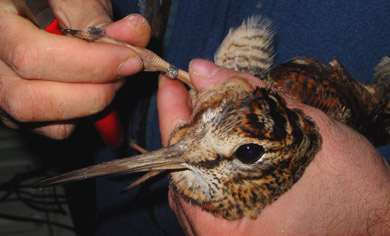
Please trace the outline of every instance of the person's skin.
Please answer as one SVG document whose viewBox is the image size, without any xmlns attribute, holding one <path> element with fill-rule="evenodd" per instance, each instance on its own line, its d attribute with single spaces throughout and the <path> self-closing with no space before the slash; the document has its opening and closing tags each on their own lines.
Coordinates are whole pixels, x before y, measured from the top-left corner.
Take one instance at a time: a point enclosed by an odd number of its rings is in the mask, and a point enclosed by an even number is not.
<svg viewBox="0 0 390 236">
<path fill-rule="evenodd" d="M 183 228 L 188 235 L 302 235 L 390 235 L 390 173 L 389 166 L 371 144 L 361 135 L 350 128 L 329 118 L 321 110 L 287 99 L 288 107 L 293 108 L 298 108 L 313 119 L 319 128 L 323 141 L 322 148 L 308 167 L 300 180 L 286 193 L 273 203 L 265 208 L 261 214 L 255 219 L 244 218 L 240 220 L 228 221 L 214 216 L 186 202 L 171 190 L 169 194 L 170 206 L 175 212 Z M 163 144 L 166 145 L 170 134 L 176 126 L 188 120 L 191 110 L 188 100 L 188 93 L 180 82 L 163 77 L 159 80 L 158 105 Z M 220 68 L 208 61 L 197 59 L 190 64 L 189 72 L 193 83 L 199 92 L 216 83 L 223 83 L 228 78 L 237 75 L 247 79 L 254 86 L 262 86 L 261 82 L 250 75 Z"/>
<path fill-rule="evenodd" d="M 116 92 L 123 83 L 120 78 L 139 72 L 143 66 L 140 58 L 130 49 L 112 45 L 87 42 L 76 38 L 51 34 L 39 29 L 29 21 L 18 15 L 10 0 L 2 0 L 0 4 L 0 118 L 7 126 L 15 128 L 21 127 L 31 127 L 35 131 L 51 138 L 60 139 L 68 137 L 72 132 L 75 126 L 74 119 L 91 115 L 103 110 L 113 99 Z M 108 35 L 119 40 L 139 46 L 146 46 L 150 38 L 150 27 L 146 20 L 140 15 L 131 15 L 115 23 L 111 23 L 111 8 L 110 1 L 100 0 L 70 0 L 66 1 L 56 0 L 51 0 L 50 3 L 54 13 L 60 21 L 63 28 L 85 29 L 90 26 L 104 27 Z"/>
</svg>

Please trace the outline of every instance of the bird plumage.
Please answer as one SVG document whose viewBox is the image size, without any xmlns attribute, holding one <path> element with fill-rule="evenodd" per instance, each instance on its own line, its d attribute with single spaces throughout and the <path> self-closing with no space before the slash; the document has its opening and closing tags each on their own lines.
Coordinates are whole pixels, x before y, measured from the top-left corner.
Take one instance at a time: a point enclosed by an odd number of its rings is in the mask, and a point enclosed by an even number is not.
<svg viewBox="0 0 390 236">
<path fill-rule="evenodd" d="M 378 76 L 382 76 L 373 84 L 363 84 L 349 74 L 337 59 L 332 60 L 328 65 L 308 57 L 301 56 L 295 58 L 272 69 L 268 77 L 276 88 L 283 93 L 301 102 L 318 108 L 325 112 L 328 116 L 345 124 L 353 128 L 365 136 L 376 146 L 386 145 L 390 143 L 390 134 L 388 131 L 390 127 L 389 117 L 389 97 L 390 99 L 389 81 L 390 65 L 387 70 L 379 69 Z"/>
<path fill-rule="evenodd" d="M 257 16 L 251 17 L 245 21 L 237 29 L 231 29 L 216 52 L 214 59 L 217 65 L 234 70 L 248 72 L 267 82 L 278 91 L 308 105 L 321 109 L 329 116 L 353 128 L 365 136 L 376 146 L 390 144 L 390 58 L 385 56 L 374 70 L 375 84 L 363 84 L 350 75 L 336 58 L 327 64 L 305 56 L 297 57 L 279 65 L 273 65 L 273 48 L 272 41 L 274 30 L 270 21 Z"/>
<path fill-rule="evenodd" d="M 259 16 L 252 16 L 243 22 L 238 28 L 234 29 L 235 28 L 230 29 L 228 34 L 222 42 L 214 56 L 214 61 L 217 65 L 234 70 L 247 72 L 260 77 L 264 77 L 273 65 L 274 54 L 273 47 L 273 41 L 274 30 L 271 21 L 266 18 L 263 18 Z"/>
<path fill-rule="evenodd" d="M 202 92 L 199 96 L 212 97 L 216 100 L 210 103 L 216 106 L 200 106 L 198 113 L 194 113 L 191 122 L 179 128 L 180 132 L 174 134 L 172 140 L 179 143 L 185 140 L 190 142 L 186 155 L 182 157 L 188 166 L 186 170 L 170 173 L 170 182 L 174 189 L 188 201 L 220 217 L 227 219 L 237 219 L 244 216 L 256 218 L 263 208 L 274 201 L 291 187 L 302 175 L 306 166 L 310 163 L 319 149 L 321 144 L 320 136 L 314 123 L 299 111 L 288 109 L 283 100 L 279 95 L 263 88 L 254 89 L 241 79 L 231 79 L 225 84 Z M 255 155 L 247 159 L 246 155 Z M 249 146 L 252 150 L 244 149 Z"/>
</svg>

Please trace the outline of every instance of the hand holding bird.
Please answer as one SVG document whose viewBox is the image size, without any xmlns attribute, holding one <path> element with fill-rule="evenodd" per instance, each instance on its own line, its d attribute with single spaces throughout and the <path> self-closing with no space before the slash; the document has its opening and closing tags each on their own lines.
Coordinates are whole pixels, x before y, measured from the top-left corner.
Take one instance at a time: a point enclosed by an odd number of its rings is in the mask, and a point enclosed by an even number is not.
<svg viewBox="0 0 390 236">
<path fill-rule="evenodd" d="M 308 167 L 300 180 L 288 191 L 277 200 L 265 208 L 256 220 L 245 217 L 239 220 L 230 221 L 216 217 L 200 208 L 187 202 L 171 189 L 169 196 L 170 204 L 188 235 L 356 235 L 363 235 L 380 232 L 384 233 L 387 228 L 382 224 L 378 223 L 389 219 L 390 193 L 388 182 L 390 178 L 389 168 L 382 158 L 369 141 L 356 131 L 330 118 L 320 110 L 297 102 L 291 99 L 286 99 L 288 108 L 298 108 L 305 114 L 311 117 L 318 128 L 323 140 L 321 149 Z M 163 78 L 160 81 L 158 100 L 159 106 L 160 121 L 166 124 L 166 129 L 162 130 L 162 138 L 166 142 L 175 126 L 187 120 L 191 110 L 187 102 L 188 94 L 179 82 Z M 192 81 L 197 89 L 203 90 L 216 83 L 224 83 L 227 78 L 237 76 L 237 72 L 252 85 L 263 85 L 250 74 L 222 69 L 210 62 L 202 60 L 197 60 L 192 62 L 189 70 Z M 170 99 L 170 94 L 174 94 L 176 100 Z"/>
</svg>

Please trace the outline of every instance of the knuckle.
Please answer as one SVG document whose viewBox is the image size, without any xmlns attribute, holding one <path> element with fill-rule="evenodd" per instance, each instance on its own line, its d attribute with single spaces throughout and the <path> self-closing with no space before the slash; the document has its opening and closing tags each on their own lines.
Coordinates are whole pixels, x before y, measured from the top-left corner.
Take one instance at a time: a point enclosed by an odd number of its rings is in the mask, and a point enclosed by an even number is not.
<svg viewBox="0 0 390 236">
<path fill-rule="evenodd" d="M 67 138 L 72 134 L 75 128 L 75 124 L 69 123 L 55 123 L 51 124 L 48 124 L 44 126 L 39 127 L 33 130 L 36 132 L 47 137 L 52 138 L 50 139 L 61 140 Z"/>
<path fill-rule="evenodd" d="M 24 45 L 19 45 L 17 46 L 11 50 L 9 60 L 10 67 L 21 77 L 30 79 L 33 78 L 40 78 L 39 67 L 39 56 L 38 51 L 36 47 L 30 47 L 28 48 Z"/>
<path fill-rule="evenodd" d="M 10 116 L 14 119 L 19 122 L 25 122 L 34 121 L 35 117 L 34 118 L 35 111 L 34 113 L 35 106 L 33 96 L 31 93 L 32 92 L 28 93 L 23 90 L 23 92 L 16 87 L 10 86 L 6 86 L 9 88 L 2 89 L 0 100 L 3 110 Z"/>
</svg>

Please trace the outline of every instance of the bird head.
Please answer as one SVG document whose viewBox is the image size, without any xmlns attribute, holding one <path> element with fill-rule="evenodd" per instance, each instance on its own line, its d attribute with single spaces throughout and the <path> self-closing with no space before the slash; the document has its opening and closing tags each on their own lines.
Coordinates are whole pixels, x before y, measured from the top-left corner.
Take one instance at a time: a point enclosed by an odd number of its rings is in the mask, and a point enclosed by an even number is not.
<svg viewBox="0 0 390 236">
<path fill-rule="evenodd" d="M 67 182 L 115 173 L 130 173 L 144 171 L 169 170 L 169 178 L 174 190 L 187 201 L 219 217 L 227 219 L 238 219 L 244 217 L 256 218 L 264 207 L 277 199 L 297 182 L 302 175 L 305 169 L 320 148 L 321 139 L 315 124 L 300 111 L 289 109 L 286 105 L 283 98 L 273 91 L 263 88 L 253 88 L 244 79 L 232 78 L 222 85 L 217 85 L 193 96 L 193 112 L 188 122 L 175 130 L 170 139 L 169 146 L 149 153 L 100 164 L 41 181 L 38 185 L 44 185 Z"/>
</svg>

